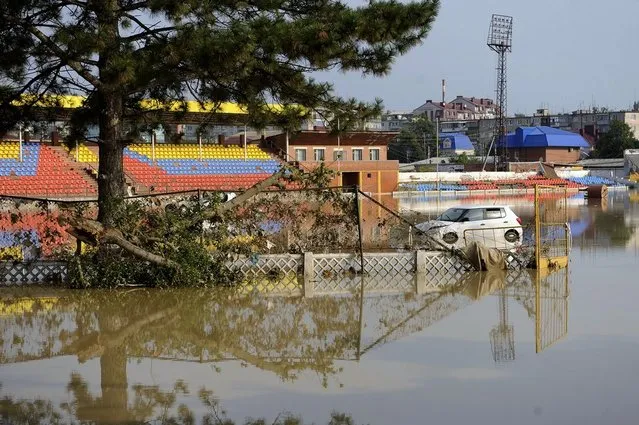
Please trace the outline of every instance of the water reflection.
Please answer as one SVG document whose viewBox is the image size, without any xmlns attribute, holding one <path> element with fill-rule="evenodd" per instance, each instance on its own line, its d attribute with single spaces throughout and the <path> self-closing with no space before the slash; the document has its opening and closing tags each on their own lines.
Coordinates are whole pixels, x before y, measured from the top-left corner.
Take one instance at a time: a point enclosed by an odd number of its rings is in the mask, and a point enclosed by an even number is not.
<svg viewBox="0 0 639 425">
<path fill-rule="evenodd" d="M 194 418 L 213 418 L 223 410 L 219 401 L 206 386 L 195 387 L 185 380 L 178 379 L 170 386 L 144 385 L 129 377 L 131 360 L 161 359 L 176 365 L 178 371 L 190 363 L 208 364 L 222 376 L 229 361 L 237 361 L 278 377 L 282 383 L 293 383 L 302 374 L 310 373 L 318 378 L 316 386 L 338 388 L 350 385 L 341 376 L 345 363 L 367 361 L 368 357 L 381 347 L 419 333 L 483 298 L 496 294 L 495 326 L 486 337 L 490 340 L 494 362 L 515 361 L 514 326 L 508 322 L 508 307 L 513 301 L 522 305 L 535 325 L 537 351 L 544 350 L 566 334 L 569 272 L 564 268 L 545 277 L 529 272 L 469 273 L 447 286 L 421 293 L 416 291 L 422 284 L 415 282 L 413 289 L 374 294 L 355 291 L 351 294 L 310 298 L 298 297 L 238 296 L 233 293 L 189 290 L 112 292 L 108 291 L 74 292 L 69 291 L 37 292 L 25 297 L 25 289 L 3 292 L 0 307 L 2 334 L 0 361 L 7 372 L 25 362 L 46 374 L 46 359 L 74 357 L 78 363 L 67 372 L 66 401 L 55 404 L 45 399 L 33 406 L 20 404 L 30 402 L 14 398 L 12 391 L 21 385 L 17 382 L 3 388 L 6 399 L 0 408 L 0 413 L 30 412 L 36 417 L 60 415 L 82 422 L 105 423 L 142 422 L 159 419 L 161 423 L 189 423 Z M 77 370 L 84 362 L 98 361 L 99 375 L 95 376 Z"/>
</svg>

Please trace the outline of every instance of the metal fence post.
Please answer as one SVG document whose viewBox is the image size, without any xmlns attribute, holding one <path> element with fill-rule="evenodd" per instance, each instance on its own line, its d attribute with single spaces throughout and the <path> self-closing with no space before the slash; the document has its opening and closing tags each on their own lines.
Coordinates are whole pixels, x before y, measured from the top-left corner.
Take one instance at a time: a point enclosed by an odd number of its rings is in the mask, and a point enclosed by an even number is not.
<svg viewBox="0 0 639 425">
<path fill-rule="evenodd" d="M 426 251 L 422 250 L 415 250 L 415 290 L 417 294 L 421 294 L 425 293 L 427 284 L 426 280 L 427 270 L 427 260 Z"/>
<path fill-rule="evenodd" d="M 315 277 L 314 268 L 314 258 L 312 252 L 304 252 L 303 277 L 303 296 L 308 297 L 312 297 L 314 294 L 314 275 Z"/>
</svg>

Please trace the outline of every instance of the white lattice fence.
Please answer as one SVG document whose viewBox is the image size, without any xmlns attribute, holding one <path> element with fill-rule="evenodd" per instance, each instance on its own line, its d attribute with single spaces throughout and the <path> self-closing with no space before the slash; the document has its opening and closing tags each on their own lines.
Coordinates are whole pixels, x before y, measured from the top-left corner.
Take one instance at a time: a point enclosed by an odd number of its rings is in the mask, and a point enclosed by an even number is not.
<svg viewBox="0 0 639 425">
<path fill-rule="evenodd" d="M 415 258 L 414 253 L 364 253 L 364 259 L 365 269 L 364 288 L 367 292 L 372 291 L 408 291 L 414 288 L 414 278 Z M 315 293 L 334 293 L 351 292 L 361 289 L 361 277 L 360 256 L 356 254 L 313 254 L 313 270 L 312 277 Z"/>
<path fill-rule="evenodd" d="M 67 266 L 66 262 L 46 261 L 20 262 L 5 261 L 0 261 L 0 281 L 4 286 L 34 284 L 58 283 L 65 280 L 67 275 Z"/>
<path fill-rule="evenodd" d="M 281 254 L 276 255 L 264 255 L 249 257 L 239 257 L 227 263 L 227 269 L 239 272 L 243 277 L 240 283 L 240 290 L 244 292 L 249 292 L 256 291 L 268 293 L 289 294 L 299 294 L 303 288 L 301 280 L 303 273 L 303 256 L 294 254 Z"/>
</svg>

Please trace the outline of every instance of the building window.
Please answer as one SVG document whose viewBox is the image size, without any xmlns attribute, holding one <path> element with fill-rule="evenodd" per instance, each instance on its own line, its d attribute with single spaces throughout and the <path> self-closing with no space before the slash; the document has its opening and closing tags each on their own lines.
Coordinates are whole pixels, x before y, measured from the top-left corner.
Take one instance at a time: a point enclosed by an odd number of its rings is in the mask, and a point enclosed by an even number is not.
<svg viewBox="0 0 639 425">
<path fill-rule="evenodd" d="M 306 161 L 306 157 L 307 151 L 304 147 L 304 149 L 296 148 L 295 151 L 295 157 L 296 161 Z"/>
<path fill-rule="evenodd" d="M 380 150 L 376 148 L 372 149 L 370 149 L 369 153 L 369 157 L 371 161 L 379 161 L 380 159 Z"/>
<path fill-rule="evenodd" d="M 352 151 L 353 161 L 361 161 L 363 158 L 363 150 L 361 149 L 353 149 Z"/>
<path fill-rule="evenodd" d="M 314 160 L 317 161 L 324 161 L 325 159 L 325 149 L 323 148 L 318 148 L 314 149 Z"/>
<path fill-rule="evenodd" d="M 333 159 L 334 161 L 341 160 L 345 160 L 345 158 L 344 151 L 341 149 L 337 150 L 337 149 L 333 151 Z"/>
</svg>

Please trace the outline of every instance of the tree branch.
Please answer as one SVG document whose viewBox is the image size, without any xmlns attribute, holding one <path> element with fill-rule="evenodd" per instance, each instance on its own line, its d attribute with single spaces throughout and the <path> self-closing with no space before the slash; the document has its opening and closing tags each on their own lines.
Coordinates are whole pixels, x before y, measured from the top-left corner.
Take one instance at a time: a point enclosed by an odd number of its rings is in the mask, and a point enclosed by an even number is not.
<svg viewBox="0 0 639 425">
<path fill-rule="evenodd" d="M 71 228 L 68 231 L 71 235 L 88 244 L 95 245 L 99 242 L 108 243 L 117 245 L 129 253 L 137 257 L 157 265 L 174 269 L 178 269 L 179 265 L 175 262 L 158 255 L 150 252 L 132 243 L 125 238 L 120 230 L 112 228 L 106 228 L 98 221 L 82 218 L 75 218 L 70 221 Z"/>
<path fill-rule="evenodd" d="M 83 78 L 95 87 L 99 87 L 102 83 L 95 76 L 90 73 L 82 66 L 81 62 L 71 59 L 66 52 L 57 45 L 47 36 L 36 27 L 34 26 L 28 26 L 28 31 L 50 49 L 76 72 Z"/>
<path fill-rule="evenodd" d="M 219 205 L 216 211 L 211 213 L 211 216 L 228 211 L 243 203 L 260 193 L 267 188 L 278 182 L 285 174 L 286 170 L 283 168 L 266 179 L 256 184 L 245 191 L 235 198 Z"/>
</svg>

